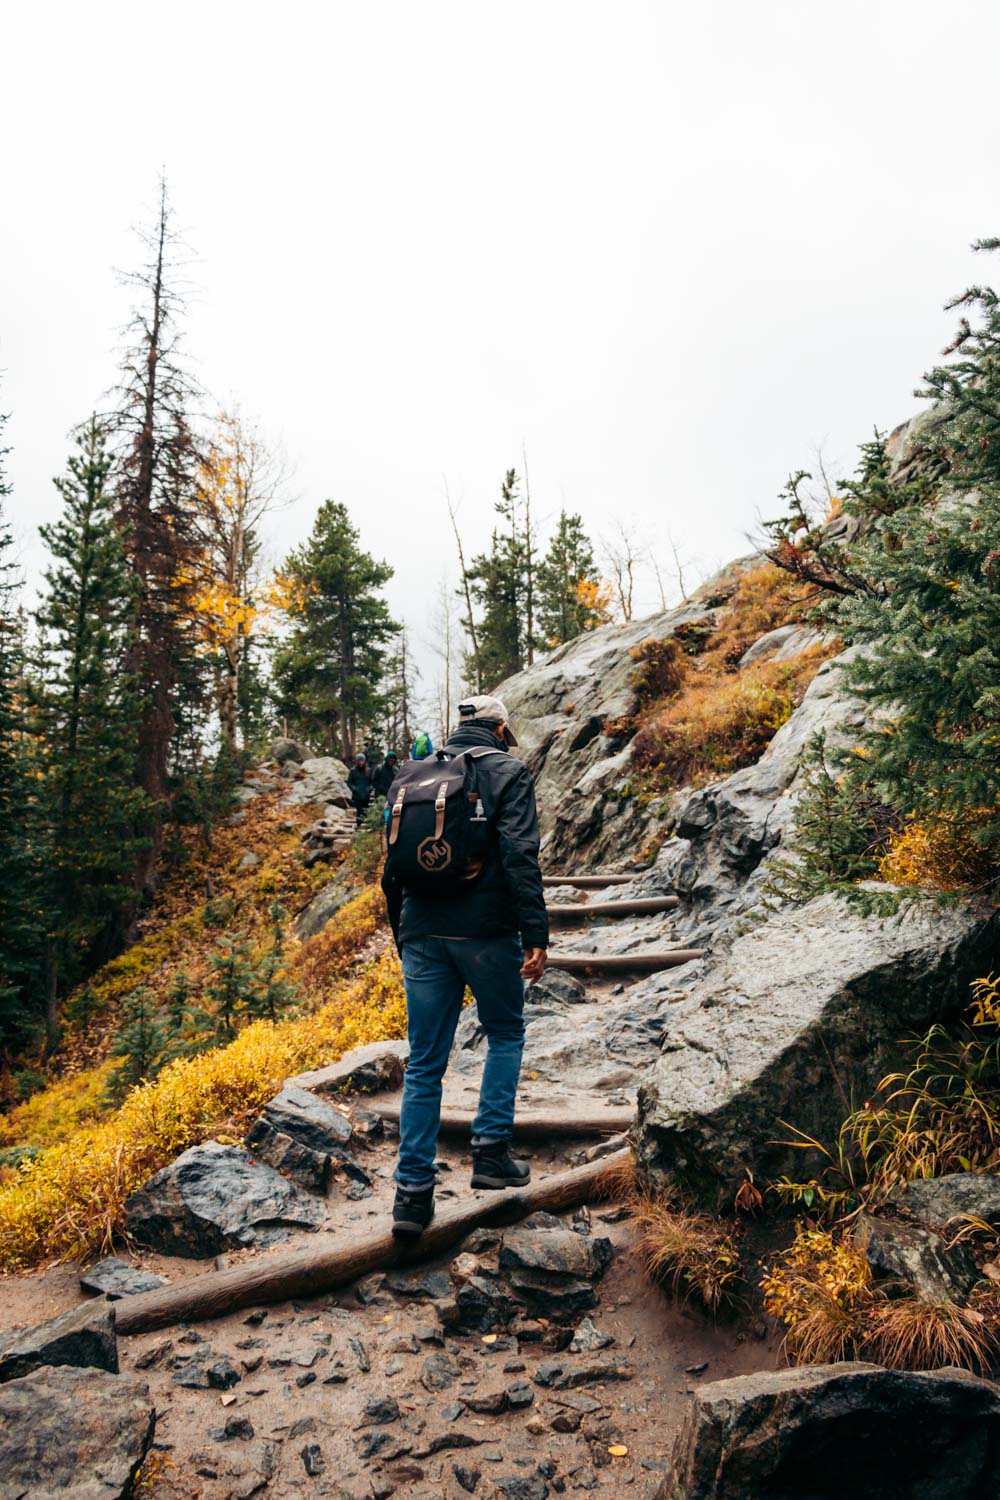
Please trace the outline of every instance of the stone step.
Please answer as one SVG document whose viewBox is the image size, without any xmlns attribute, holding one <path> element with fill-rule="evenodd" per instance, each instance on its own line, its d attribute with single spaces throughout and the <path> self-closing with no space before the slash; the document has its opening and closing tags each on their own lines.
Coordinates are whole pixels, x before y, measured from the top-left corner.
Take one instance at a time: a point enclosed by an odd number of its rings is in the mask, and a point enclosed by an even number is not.
<svg viewBox="0 0 1000 1500">
<path fill-rule="evenodd" d="M 634 876 L 623 874 L 606 874 L 604 875 L 582 875 L 578 876 L 566 875 L 549 875 L 543 876 L 543 886 L 554 887 L 565 885 L 573 886 L 582 889 L 600 889 L 616 885 L 631 883 Z"/>
<path fill-rule="evenodd" d="M 550 950 L 548 956 L 548 967 L 566 972 L 600 975 L 655 972 L 678 966 L 706 956 L 707 950 L 698 948 L 686 948 L 654 952 L 649 952 L 614 955 L 602 955 L 583 953 L 561 953 Z"/>
<path fill-rule="evenodd" d="M 576 904 L 554 904 L 547 907 L 549 916 L 562 921 L 577 921 L 598 916 L 622 917 L 626 916 L 652 914 L 673 909 L 680 904 L 677 896 L 664 896 L 623 900 L 598 901 Z"/>
</svg>

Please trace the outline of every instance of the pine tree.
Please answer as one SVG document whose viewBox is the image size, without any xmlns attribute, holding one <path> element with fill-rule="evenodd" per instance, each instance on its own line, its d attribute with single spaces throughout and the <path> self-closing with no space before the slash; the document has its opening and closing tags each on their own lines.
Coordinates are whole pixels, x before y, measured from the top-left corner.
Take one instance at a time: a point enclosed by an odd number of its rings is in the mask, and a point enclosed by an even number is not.
<svg viewBox="0 0 1000 1500">
<path fill-rule="evenodd" d="M 501 524 L 492 532 L 490 550 L 473 558 L 466 573 L 472 602 L 482 610 L 478 621 L 466 620 L 465 625 L 470 637 L 476 640 L 474 656 L 468 663 L 469 676 L 487 691 L 522 669 L 528 655 L 530 640 L 527 629 L 527 602 L 529 589 L 528 552 L 517 473 L 509 469 L 501 485 L 501 495 L 494 508 Z"/>
<path fill-rule="evenodd" d="M 538 573 L 538 619 L 542 641 L 550 647 L 572 639 L 608 619 L 606 608 L 601 607 L 600 582 L 595 562 L 593 547 L 584 529 L 582 519 L 578 514 L 568 514 L 565 509 L 560 512 L 558 524 Z"/>
<path fill-rule="evenodd" d="M 35 725 L 46 748 L 40 785 L 49 872 L 49 936 L 46 955 L 47 1023 L 50 1043 L 55 1040 L 57 1000 L 85 970 L 111 955 L 131 899 L 130 879 L 141 844 L 134 830 L 145 803 L 144 793 L 132 785 L 139 706 L 126 666 L 135 593 L 106 485 L 112 463 L 95 417 L 80 433 L 65 476 L 54 481 L 65 507 L 58 521 L 39 530 L 53 558 L 38 611 L 40 680 L 35 693 Z"/>
<path fill-rule="evenodd" d="M 946 489 L 935 501 L 880 514 L 858 540 L 861 569 L 879 588 L 844 599 L 835 610 L 836 628 L 846 641 L 865 647 L 847 667 L 848 684 L 871 704 L 874 720 L 860 735 L 870 779 L 884 800 L 919 819 L 968 818 L 976 842 L 1000 857 L 1000 367 L 995 354 L 1000 341 L 1000 301 L 990 287 L 974 287 L 952 303 L 965 309 L 953 350 L 960 358 L 929 373 L 925 392 L 945 403 L 946 420 L 940 431 L 951 459 Z M 985 241 L 975 248 L 998 250 L 1000 241 Z M 968 312 L 979 315 L 976 328 L 969 323 Z"/>
<path fill-rule="evenodd" d="M 872 439 L 860 445 L 859 467 L 853 478 L 839 481 L 834 514 L 825 513 L 821 503 L 804 488 L 813 475 L 802 469 L 792 474 L 779 497 L 787 508 L 780 518 L 764 524 L 764 552 L 778 567 L 835 600 L 860 595 L 885 596 L 886 584 L 864 544 L 870 529 L 926 503 L 932 490 L 932 479 L 922 474 L 906 479 L 894 474 L 885 435 L 876 429 Z"/>
<path fill-rule="evenodd" d="M 178 768 L 177 742 L 198 743 L 206 705 L 205 665 L 193 603 L 201 546 L 197 526 L 197 451 L 191 415 L 199 391 L 180 354 L 180 320 L 185 301 L 177 261 L 179 243 L 165 181 L 161 180 L 155 222 L 141 237 L 146 250 L 146 264 L 124 279 L 139 295 L 123 357 L 118 406 L 110 421 L 118 452 L 115 473 L 116 509 L 136 583 L 134 614 L 127 670 L 135 678 L 140 709 L 133 781 L 146 794 L 139 829 L 142 839 L 133 879 L 137 891 L 154 886 L 165 822 L 170 810 L 171 778 Z"/>
<path fill-rule="evenodd" d="M 35 777 L 31 749 L 26 733 L 25 672 L 22 617 L 17 606 L 18 579 L 5 503 L 12 492 L 5 476 L 5 457 L 10 450 L 2 444 L 6 417 L 0 412 L 0 1048 L 18 1051 L 41 1023 L 41 959 L 45 918 L 41 888 L 41 851 L 35 810 Z"/>
<path fill-rule="evenodd" d="M 208 1014 L 211 1018 L 216 1041 L 226 1043 L 234 1038 L 245 1015 L 254 1014 L 260 991 L 258 977 L 251 958 L 249 944 L 242 938 L 234 934 L 224 936 L 221 947 L 209 957 L 214 975 L 205 992 Z"/>
<path fill-rule="evenodd" d="M 257 986 L 245 1001 L 245 1011 L 249 1018 L 262 1018 L 274 1022 L 294 1004 L 298 997 L 294 986 L 286 979 L 284 970 L 286 937 L 285 928 L 285 911 L 279 902 L 273 902 L 269 909 L 271 936 L 269 948 L 258 964 L 256 972 Z"/>
<path fill-rule="evenodd" d="M 153 1078 L 167 1059 L 167 1032 L 152 993 L 146 986 L 141 986 L 132 992 L 126 1005 L 123 1025 L 112 1040 L 112 1056 L 120 1060 L 110 1076 L 106 1091 L 109 1102 L 119 1103 L 132 1088 Z"/>
<path fill-rule="evenodd" d="M 309 541 L 290 555 L 283 570 L 302 600 L 289 637 L 276 652 L 274 670 L 279 711 L 301 734 L 319 735 L 344 758 L 354 757 L 360 731 L 377 722 L 384 708 L 383 680 L 387 658 L 387 644 L 401 628 L 392 618 L 382 592 L 393 570 L 360 548 L 358 534 L 343 503 L 327 500 L 320 508 Z"/>
<path fill-rule="evenodd" d="M 873 799 L 864 784 L 863 770 L 855 759 L 854 766 L 831 765 L 824 734 L 816 734 L 808 744 L 802 755 L 792 829 L 781 854 L 770 862 L 763 892 L 768 907 L 774 900 L 804 902 L 831 890 L 848 895 L 859 880 L 873 877 L 892 816 Z"/>
</svg>

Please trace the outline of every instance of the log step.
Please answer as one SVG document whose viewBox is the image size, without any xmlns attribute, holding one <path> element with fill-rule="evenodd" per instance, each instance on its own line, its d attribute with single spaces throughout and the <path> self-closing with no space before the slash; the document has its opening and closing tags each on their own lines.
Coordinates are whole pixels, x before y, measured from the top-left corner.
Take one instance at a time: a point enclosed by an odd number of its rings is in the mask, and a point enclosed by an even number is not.
<svg viewBox="0 0 1000 1500">
<path fill-rule="evenodd" d="M 598 975 L 659 971 L 682 965 L 705 956 L 707 949 L 674 949 L 661 952 L 649 952 L 608 956 L 582 953 L 567 954 L 548 951 L 548 967 L 568 972 Z"/>
<path fill-rule="evenodd" d="M 636 1120 L 633 1108 L 617 1108 L 570 1116 L 521 1111 L 515 1115 L 513 1134 L 516 1138 L 545 1137 L 565 1139 L 595 1135 L 615 1135 L 628 1132 Z M 447 1134 L 470 1134 L 474 1112 L 452 1109 L 441 1111 L 440 1130 Z M 396 1101 L 384 1104 L 375 1096 L 363 1100 L 364 1105 L 386 1121 L 399 1124 L 400 1104 Z"/>
<path fill-rule="evenodd" d="M 626 874 L 609 874 L 605 875 L 560 876 L 556 875 L 543 876 L 543 885 L 550 887 L 566 885 L 572 886 L 582 889 L 600 889 L 616 885 L 629 883 L 636 877 Z"/>
<path fill-rule="evenodd" d="M 271 1252 L 224 1269 L 190 1277 L 153 1291 L 134 1295 L 116 1302 L 116 1333 L 128 1336 L 186 1321 L 197 1321 L 228 1314 L 241 1308 L 332 1291 L 378 1269 L 430 1259 L 461 1240 L 475 1227 L 511 1224 L 539 1210 L 557 1213 L 606 1196 L 614 1169 L 633 1160 L 631 1150 L 623 1148 L 598 1161 L 548 1176 L 521 1189 L 486 1194 L 440 1212 L 412 1248 L 392 1238 L 386 1213 L 383 1222 L 351 1239 L 339 1233 L 333 1242 L 285 1252 Z"/>
<path fill-rule="evenodd" d="M 548 915 L 559 920 L 579 920 L 599 916 L 619 917 L 657 913 L 676 908 L 680 904 L 677 896 L 664 896 L 626 900 L 597 901 L 577 904 L 555 904 L 547 907 Z"/>
</svg>

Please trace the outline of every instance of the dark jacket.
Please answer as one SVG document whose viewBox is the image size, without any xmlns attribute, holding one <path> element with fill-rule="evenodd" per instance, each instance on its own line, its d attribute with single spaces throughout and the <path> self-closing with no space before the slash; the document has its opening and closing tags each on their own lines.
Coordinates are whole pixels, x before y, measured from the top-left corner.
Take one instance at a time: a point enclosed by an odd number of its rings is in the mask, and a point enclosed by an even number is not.
<svg viewBox="0 0 1000 1500">
<path fill-rule="evenodd" d="M 351 794 L 353 803 L 357 806 L 366 807 L 371 800 L 372 792 L 372 781 L 366 767 L 359 767 L 355 765 L 350 770 L 347 779 L 347 784 Z"/>
<path fill-rule="evenodd" d="M 387 797 L 389 790 L 398 768 L 398 762 L 383 761 L 376 769 L 372 778 L 372 789 L 375 797 Z"/>
<path fill-rule="evenodd" d="M 482 872 L 463 889 L 429 893 L 404 890 L 397 881 L 384 874 L 382 884 L 397 945 L 420 936 L 487 938 L 519 933 L 526 947 L 548 947 L 549 933 L 538 855 L 540 841 L 533 781 L 526 764 L 505 753 L 479 757 L 475 762 L 475 785 L 482 799 L 489 828 L 489 844 Z M 478 746 L 500 749 L 498 739 L 487 727 L 471 723 L 458 728 L 444 747 L 451 755 Z"/>
</svg>

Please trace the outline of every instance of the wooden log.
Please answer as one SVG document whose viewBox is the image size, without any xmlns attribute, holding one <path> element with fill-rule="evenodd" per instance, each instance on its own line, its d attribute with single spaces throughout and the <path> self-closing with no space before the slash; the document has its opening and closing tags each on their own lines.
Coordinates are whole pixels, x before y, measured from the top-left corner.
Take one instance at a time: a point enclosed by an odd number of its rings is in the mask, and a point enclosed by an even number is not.
<svg viewBox="0 0 1000 1500">
<path fill-rule="evenodd" d="M 417 1242 L 409 1243 L 393 1239 L 387 1214 L 383 1225 L 342 1244 L 261 1255 L 257 1259 L 122 1299 L 116 1306 L 115 1328 L 119 1335 L 137 1334 L 185 1321 L 198 1321 L 228 1314 L 244 1307 L 329 1292 L 376 1270 L 429 1259 L 454 1245 L 477 1227 L 506 1225 L 539 1210 L 559 1212 L 599 1198 L 607 1172 L 632 1156 L 627 1147 L 600 1160 L 546 1177 L 522 1189 L 492 1193 L 448 1209 L 435 1218 Z"/>
<path fill-rule="evenodd" d="M 550 1137 L 562 1139 L 599 1135 L 613 1135 L 628 1131 L 634 1122 L 636 1112 L 631 1108 L 621 1108 L 571 1116 L 527 1112 L 516 1114 L 513 1129 L 514 1138 Z M 447 1134 L 469 1134 L 474 1116 L 473 1111 L 443 1110 L 440 1119 L 440 1130 Z M 384 1105 L 376 1098 L 369 1101 L 372 1111 L 391 1123 L 399 1123 L 400 1103 L 395 1101 Z"/>
<path fill-rule="evenodd" d="M 570 954 L 560 953 L 550 950 L 548 956 L 548 967 L 572 973 L 594 974 L 592 975 L 646 972 L 654 972 L 682 965 L 705 956 L 707 949 L 675 949 L 658 952 L 650 952 L 615 955 L 603 955 L 580 953 Z"/>
<path fill-rule="evenodd" d="M 631 883 L 635 876 L 626 874 L 608 874 L 606 875 L 592 875 L 570 876 L 549 875 L 543 877 L 543 885 L 551 887 L 565 885 L 573 886 L 582 889 L 599 889 L 621 884 Z"/>
<path fill-rule="evenodd" d="M 548 915 L 558 920 L 572 920 L 577 921 L 599 916 L 617 917 L 652 914 L 674 909 L 680 904 L 676 895 L 615 901 L 598 901 L 575 904 L 554 904 L 547 907 Z"/>
</svg>

